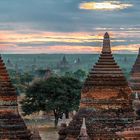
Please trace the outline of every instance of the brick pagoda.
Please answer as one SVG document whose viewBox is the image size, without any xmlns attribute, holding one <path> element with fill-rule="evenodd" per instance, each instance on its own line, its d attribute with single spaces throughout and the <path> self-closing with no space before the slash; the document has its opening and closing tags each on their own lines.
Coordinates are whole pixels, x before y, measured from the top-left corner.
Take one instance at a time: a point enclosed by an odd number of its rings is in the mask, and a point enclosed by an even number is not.
<svg viewBox="0 0 140 140">
<path fill-rule="evenodd" d="M 85 82 L 81 93 L 81 97 L 80 108 L 78 112 L 74 117 L 67 128 L 67 132 L 66 139 L 64 140 L 76 140 L 78 137 L 80 133 L 80 129 L 82 124 L 82 120 L 84 117 L 86 121 L 87 131 L 88 135 L 91 140 L 110 140 L 115 139 L 120 140 L 122 139 L 118 136 L 116 134 L 117 131 L 121 131 L 127 125 L 132 123 L 134 116 L 133 110 L 132 107 L 130 97 L 132 91 L 131 90 L 122 71 L 115 61 L 111 51 L 110 42 L 110 38 L 108 33 L 105 33 L 103 41 L 103 47 L 98 61 L 92 69 L 87 78 Z"/>
<path fill-rule="evenodd" d="M 30 140 L 31 135 L 29 130 L 27 128 L 23 120 L 19 114 L 18 110 L 17 99 L 16 91 L 15 91 L 14 87 L 13 87 L 8 74 L 5 66 L 1 57 L 0 55 L 0 140 Z"/>
<path fill-rule="evenodd" d="M 137 92 L 135 95 L 135 99 L 133 101 L 133 107 L 136 114 L 136 118 L 138 118 L 134 121 L 135 122 L 131 124 L 126 127 L 123 131 L 119 132 L 117 132 L 117 134 L 126 140 L 140 140 L 140 102 Z"/>
<path fill-rule="evenodd" d="M 134 65 L 133 66 L 131 72 L 130 81 L 130 85 L 133 91 L 133 93 L 137 93 L 140 94 L 140 49 L 139 47 L 139 52 Z"/>
</svg>

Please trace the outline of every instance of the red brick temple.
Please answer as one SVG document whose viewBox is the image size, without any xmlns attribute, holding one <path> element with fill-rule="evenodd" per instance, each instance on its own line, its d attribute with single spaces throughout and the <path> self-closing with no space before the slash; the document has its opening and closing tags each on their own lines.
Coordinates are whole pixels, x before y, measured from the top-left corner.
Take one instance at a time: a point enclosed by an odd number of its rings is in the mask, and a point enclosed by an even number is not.
<svg viewBox="0 0 140 140">
<path fill-rule="evenodd" d="M 81 97 L 80 108 L 77 114 L 75 115 L 67 128 L 66 140 L 76 140 L 79 136 L 83 118 L 85 118 L 86 122 L 87 131 L 88 135 L 91 140 L 111 140 L 115 139 L 120 140 L 122 139 L 117 135 L 116 136 L 116 132 L 123 130 L 125 126 L 126 126 L 132 123 L 134 118 L 134 115 L 132 107 L 132 103 L 130 97 L 130 96 L 132 92 L 125 77 L 122 71 L 115 61 L 111 51 L 110 42 L 110 38 L 108 33 L 105 33 L 103 41 L 103 47 L 98 62 L 94 65 L 85 82 L 81 93 Z"/>
<path fill-rule="evenodd" d="M 31 134 L 30 132 L 27 128 L 23 120 L 19 114 L 18 110 L 17 99 L 16 91 L 15 91 L 14 87 L 13 87 L 8 74 L 5 66 L 1 57 L 0 55 L 0 140 L 30 140 Z"/>
<path fill-rule="evenodd" d="M 125 140 L 140 140 L 140 121 L 136 120 L 138 121 L 134 121 L 136 122 L 132 125 L 124 129 L 124 131 L 116 133 L 119 135 L 121 136 L 119 137 L 121 137 Z"/>
<path fill-rule="evenodd" d="M 135 63 L 132 68 L 131 73 L 130 81 L 130 85 L 134 93 L 136 93 L 140 94 L 140 47 L 139 49 L 138 55 L 135 62 Z"/>
<path fill-rule="evenodd" d="M 117 136 L 118 135 L 125 139 L 126 140 L 140 140 L 140 112 L 139 114 L 140 110 L 140 101 L 138 97 L 138 94 L 135 94 L 135 99 L 133 101 L 133 107 L 136 113 L 137 119 L 134 121 L 135 122 L 129 125 L 125 128 L 124 129 L 123 131 L 119 132 L 117 132 Z"/>
</svg>

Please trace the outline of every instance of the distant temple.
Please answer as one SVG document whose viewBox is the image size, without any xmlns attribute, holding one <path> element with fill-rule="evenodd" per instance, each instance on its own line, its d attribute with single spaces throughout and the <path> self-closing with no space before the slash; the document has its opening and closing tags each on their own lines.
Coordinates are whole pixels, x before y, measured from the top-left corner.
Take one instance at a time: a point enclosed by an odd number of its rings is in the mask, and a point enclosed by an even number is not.
<svg viewBox="0 0 140 140">
<path fill-rule="evenodd" d="M 130 85 L 134 93 L 136 93 L 140 94 L 140 49 L 139 47 L 139 52 L 134 65 L 133 66 L 133 67 L 131 71 L 130 81 Z"/>
<path fill-rule="evenodd" d="M 122 138 L 115 133 L 119 131 L 120 131 L 126 127 L 127 125 L 132 123 L 134 119 L 134 115 L 131 103 L 130 96 L 132 92 L 126 80 L 122 71 L 115 61 L 113 56 L 112 55 L 111 51 L 109 34 L 105 33 L 103 41 L 103 45 L 102 52 L 100 56 L 98 61 L 92 69 L 87 78 L 85 82 L 82 90 L 81 97 L 80 108 L 78 112 L 70 123 L 69 125 L 66 129 L 66 139 L 64 140 L 77 140 L 79 135 L 80 135 L 81 125 L 82 127 L 83 118 L 85 118 L 86 130 L 90 140 L 122 140 Z"/>
<path fill-rule="evenodd" d="M 48 68 L 47 67 L 44 77 L 45 81 L 46 80 L 52 76 L 52 71 Z"/>
<path fill-rule="evenodd" d="M 124 62 L 127 63 L 128 61 L 126 55 L 124 58 Z"/>
<path fill-rule="evenodd" d="M 10 59 L 7 59 L 6 65 L 8 68 L 9 69 L 14 69 L 14 65 L 11 61 Z"/>
<path fill-rule="evenodd" d="M 67 69 L 71 66 L 70 65 L 69 62 L 67 60 L 65 54 L 62 59 L 57 65 L 57 67 L 60 69 L 64 69 L 62 70 Z"/>
<path fill-rule="evenodd" d="M 17 76 L 18 74 L 19 76 L 20 72 L 17 62 L 15 65 L 15 70 Z"/>
<path fill-rule="evenodd" d="M 74 63 L 76 65 L 80 65 L 81 63 L 81 61 L 79 57 L 77 57 L 79 58 L 75 60 Z"/>
<path fill-rule="evenodd" d="M 13 87 L 8 74 L 6 70 L 5 66 L 1 57 L 0 55 L 0 140 L 30 140 L 31 136 L 31 134 L 29 130 L 27 128 L 23 120 L 19 114 L 18 110 L 17 99 L 16 91 L 15 91 L 14 87 Z"/>
</svg>

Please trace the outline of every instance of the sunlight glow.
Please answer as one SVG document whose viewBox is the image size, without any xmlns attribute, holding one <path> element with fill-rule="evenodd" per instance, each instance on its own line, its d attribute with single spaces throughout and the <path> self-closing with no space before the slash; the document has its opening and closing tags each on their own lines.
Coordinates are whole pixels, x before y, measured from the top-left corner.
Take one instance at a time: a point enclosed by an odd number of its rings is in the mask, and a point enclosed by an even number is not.
<svg viewBox="0 0 140 140">
<path fill-rule="evenodd" d="M 43 32 L 45 31 L 40 32 L 36 32 L 28 34 L 21 33 L 14 31 L 0 31 L 0 52 L 3 53 L 99 53 L 101 50 L 102 41 L 104 33 L 104 31 L 102 32 L 96 31 L 98 32 L 71 32 L 67 33 L 63 32 Z M 139 44 L 135 42 L 134 38 L 139 36 L 140 32 L 127 32 L 132 30 L 127 30 L 121 32 L 115 31 L 109 32 L 111 39 L 112 46 L 112 50 L 116 52 L 128 52 L 128 51 L 132 52 L 136 52 L 140 46 L 140 42 Z M 135 43 L 137 44 L 126 44 L 127 38 L 133 42 L 131 43 Z M 121 44 L 122 41 L 122 46 Z"/>
<path fill-rule="evenodd" d="M 81 3 L 79 8 L 81 9 L 88 10 L 119 10 L 123 9 L 134 6 L 131 4 L 122 3 L 118 1 L 105 1 L 103 2 L 85 2 Z"/>
</svg>

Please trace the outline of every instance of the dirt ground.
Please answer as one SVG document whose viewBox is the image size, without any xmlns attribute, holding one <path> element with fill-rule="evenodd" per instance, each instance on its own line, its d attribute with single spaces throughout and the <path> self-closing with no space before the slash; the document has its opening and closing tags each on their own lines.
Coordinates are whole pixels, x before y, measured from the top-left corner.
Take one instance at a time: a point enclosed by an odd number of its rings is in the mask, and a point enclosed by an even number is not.
<svg viewBox="0 0 140 140">
<path fill-rule="evenodd" d="M 51 128 L 47 128 L 49 129 L 40 130 L 40 135 L 42 139 L 43 140 L 58 140 L 58 134 L 56 133 L 58 133 L 56 129 Z"/>
</svg>

